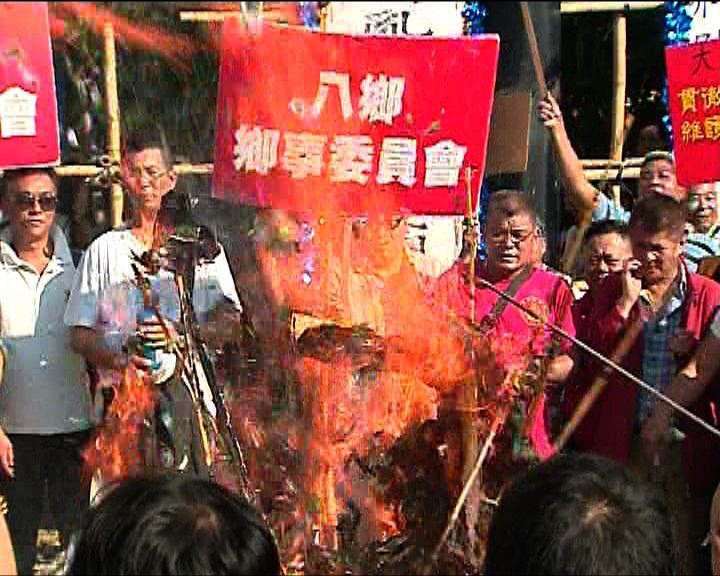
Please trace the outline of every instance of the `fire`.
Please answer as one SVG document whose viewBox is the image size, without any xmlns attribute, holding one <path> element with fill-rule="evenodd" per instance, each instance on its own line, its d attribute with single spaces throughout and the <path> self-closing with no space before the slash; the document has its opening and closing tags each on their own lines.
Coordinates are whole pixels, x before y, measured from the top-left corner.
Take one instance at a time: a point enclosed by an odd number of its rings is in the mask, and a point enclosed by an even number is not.
<svg viewBox="0 0 720 576">
<path fill-rule="evenodd" d="M 93 442 L 89 444 L 84 454 L 87 466 L 92 470 L 100 470 L 103 479 L 108 481 L 129 475 L 142 469 L 143 433 L 147 426 L 147 421 L 152 412 L 154 405 L 152 390 L 140 373 L 130 367 L 119 385 L 113 387 L 114 398 L 108 409 L 105 423 L 99 430 Z"/>
<path fill-rule="evenodd" d="M 188 62 L 191 56 L 202 48 L 190 38 L 177 34 L 169 33 L 158 27 L 136 23 L 115 14 L 111 10 L 101 7 L 94 3 L 76 2 L 54 2 L 49 4 L 50 14 L 51 32 L 55 38 L 66 39 L 69 31 L 66 25 L 66 20 L 74 20 L 82 22 L 93 30 L 99 37 L 103 36 L 105 23 L 112 23 L 117 42 L 145 50 L 158 53 L 182 70 L 189 71 L 190 67 Z"/>
</svg>

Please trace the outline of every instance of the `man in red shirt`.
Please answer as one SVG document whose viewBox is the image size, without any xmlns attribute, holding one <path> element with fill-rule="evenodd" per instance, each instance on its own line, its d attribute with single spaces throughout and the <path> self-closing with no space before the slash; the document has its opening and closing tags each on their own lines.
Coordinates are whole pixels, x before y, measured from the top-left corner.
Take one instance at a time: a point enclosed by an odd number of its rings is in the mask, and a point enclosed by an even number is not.
<svg viewBox="0 0 720 576">
<path fill-rule="evenodd" d="M 663 392 L 668 389 L 676 372 L 684 368 L 709 327 L 720 298 L 720 286 L 707 278 L 688 272 L 682 257 L 686 215 L 685 209 L 672 198 L 656 195 L 640 201 L 634 209 L 630 223 L 630 234 L 634 258 L 627 263 L 622 273 L 610 275 L 598 289 L 587 332 L 588 343 L 609 357 L 632 326 L 639 326 L 639 335 L 622 361 L 623 367 L 641 378 L 656 390 Z M 579 429 L 575 439 L 581 447 L 627 464 L 641 474 L 661 484 L 674 517 L 674 528 L 679 548 L 678 571 L 685 574 L 688 552 L 686 483 L 692 488 L 701 486 L 696 481 L 710 463 L 694 456 L 705 447 L 707 433 L 695 426 L 683 425 L 686 436 L 681 446 L 678 441 L 661 457 L 649 456 L 641 440 L 641 431 L 658 405 L 653 396 L 624 380 L 618 373 L 609 375 L 607 385 Z M 708 396 L 703 396 L 690 406 L 690 410 L 712 423 L 712 408 Z M 594 361 L 588 361 L 584 379 L 588 388 L 603 368 Z"/>
<path fill-rule="evenodd" d="M 536 266 L 539 236 L 536 213 L 528 197 L 519 191 L 505 190 L 493 193 L 490 199 L 484 233 L 487 247 L 487 260 L 476 264 L 475 277 L 487 281 L 497 290 L 507 293 L 547 322 L 560 326 L 571 335 L 575 334 L 571 308 L 573 298 L 568 285 L 560 276 Z M 439 279 L 435 292 L 436 300 L 446 305 L 459 316 L 484 330 L 488 336 L 497 363 L 505 373 L 526 373 L 530 364 L 543 363 L 546 371 L 545 384 L 560 386 L 571 370 L 573 362 L 569 354 L 571 346 L 570 342 L 556 340 L 549 329 L 530 315 L 502 299 L 492 290 L 477 283 L 472 301 L 472 292 L 467 280 L 467 263 L 458 263 Z M 513 420 L 526 430 L 526 438 L 519 438 L 518 430 L 514 426 L 514 454 L 522 459 L 548 458 L 553 451 L 550 439 L 550 423 L 545 405 L 546 393 L 545 389 L 531 406 L 516 406 L 520 411 Z"/>
</svg>

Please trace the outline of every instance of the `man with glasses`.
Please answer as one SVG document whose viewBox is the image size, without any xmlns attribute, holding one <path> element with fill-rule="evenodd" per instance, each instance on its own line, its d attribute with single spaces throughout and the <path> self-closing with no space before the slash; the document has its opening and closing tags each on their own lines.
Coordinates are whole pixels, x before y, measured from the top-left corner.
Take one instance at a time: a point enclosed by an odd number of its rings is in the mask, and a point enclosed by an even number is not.
<svg viewBox="0 0 720 576">
<path fill-rule="evenodd" d="M 507 294 L 548 322 L 562 328 L 571 335 L 575 334 L 571 308 L 573 298 L 569 287 L 562 277 L 537 266 L 538 238 L 537 217 L 528 196 L 518 191 L 502 190 L 493 193 L 490 197 L 484 233 L 487 249 L 487 260 L 476 263 L 476 276 L 492 284 L 494 288 Z M 459 263 L 440 278 L 434 296 L 437 303 L 448 307 L 483 331 L 498 350 L 498 358 L 504 370 L 517 370 L 521 365 L 531 371 L 541 366 L 546 375 L 545 383 L 550 387 L 560 387 L 572 369 L 569 342 L 556 340 L 550 330 L 482 284 L 476 283 L 473 306 L 466 263 Z M 518 462 L 548 458 L 552 453 L 550 412 L 545 395 L 552 392 L 545 388 L 535 402 L 518 401 L 513 426 L 508 427 L 512 432 L 512 452 Z"/>
<path fill-rule="evenodd" d="M 128 228 L 110 231 L 102 235 L 89 246 L 80 263 L 65 316 L 65 322 L 71 329 L 73 348 L 99 369 L 102 387 L 112 387 L 127 370 L 138 371 L 155 384 L 158 403 L 164 412 L 155 414 L 166 430 L 159 442 L 158 453 L 148 456 L 160 462 L 160 467 L 206 473 L 198 448 L 198 438 L 187 380 L 181 385 L 173 385 L 176 359 L 167 341 L 168 335 L 156 318 L 145 316 L 149 302 L 144 302 L 144 291 L 139 287 L 133 266 L 143 254 L 163 248 L 168 230 L 164 229 L 163 215 L 168 215 L 162 201 L 173 193 L 177 178 L 173 168 L 173 159 L 160 129 L 149 128 L 132 133 L 126 142 L 123 172 L 132 206 L 132 220 Z M 218 251 L 213 257 L 200 261 L 195 268 L 192 303 L 199 322 L 204 326 L 211 314 L 227 323 L 234 321 L 241 308 L 233 277 L 223 248 L 218 243 Z M 172 271 L 161 268 L 156 274 L 145 268 L 160 315 L 172 326 L 177 326 L 180 320 L 178 295 Z M 159 354 L 155 363 L 137 353 L 129 342 L 133 335 L 139 335 L 143 341 L 166 350 Z M 216 417 L 217 410 L 206 382 L 201 379 L 202 397 L 195 400 L 204 406 L 211 417 Z"/>
<path fill-rule="evenodd" d="M 0 486 L 8 501 L 8 522 L 16 554 L 19 574 L 31 574 L 35 559 L 37 537 L 42 517 L 44 494 L 47 487 L 50 510 L 58 528 L 63 546 L 68 546 L 71 532 L 77 527 L 89 500 L 89 483 L 82 478 L 82 450 L 94 426 L 85 360 L 69 347 L 69 331 L 63 323 L 63 313 L 72 284 L 75 268 L 66 239 L 54 221 L 57 198 L 56 176 L 52 168 L 27 168 L 5 172 L 3 179 L 2 211 L 9 220 L 0 237 L 0 354 L 4 359 L 5 368 L 0 389 Z"/>
</svg>

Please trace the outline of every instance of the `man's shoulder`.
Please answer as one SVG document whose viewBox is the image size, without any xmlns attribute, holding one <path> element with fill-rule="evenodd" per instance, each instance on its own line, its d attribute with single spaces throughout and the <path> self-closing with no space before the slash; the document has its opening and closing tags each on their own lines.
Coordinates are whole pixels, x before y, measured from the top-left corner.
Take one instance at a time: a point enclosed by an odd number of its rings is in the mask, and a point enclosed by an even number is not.
<svg viewBox="0 0 720 576">
<path fill-rule="evenodd" d="M 109 249 L 116 249 L 117 247 L 127 243 L 129 232 L 125 229 L 112 229 L 101 234 L 90 243 L 85 252 L 92 255 L 96 255 L 108 252 Z"/>
<path fill-rule="evenodd" d="M 719 284 L 711 278 L 697 273 L 689 272 L 688 275 L 689 281 L 694 290 L 699 294 L 715 298 L 720 300 L 720 284 Z"/>
</svg>

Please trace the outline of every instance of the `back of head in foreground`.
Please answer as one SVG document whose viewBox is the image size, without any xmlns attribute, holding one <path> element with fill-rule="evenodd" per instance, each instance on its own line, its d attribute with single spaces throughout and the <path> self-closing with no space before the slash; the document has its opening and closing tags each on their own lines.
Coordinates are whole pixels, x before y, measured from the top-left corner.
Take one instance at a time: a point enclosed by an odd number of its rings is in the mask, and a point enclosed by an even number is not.
<svg viewBox="0 0 720 576">
<path fill-rule="evenodd" d="M 72 575 L 97 574 L 121 574 L 125 575 L 148 574 L 181 575 L 189 574 L 280 575 L 281 571 L 277 549 L 273 538 L 254 509 L 239 496 L 212 482 L 185 475 L 129 478 L 114 485 L 88 513 L 70 551 L 66 573 Z"/>
<path fill-rule="evenodd" d="M 663 501 L 654 488 L 630 475 L 619 464 L 594 455 L 569 454 L 557 456 L 537 466 L 515 481 L 503 495 L 491 523 L 488 540 L 485 572 L 487 576 L 499 574 L 602 574 L 671 575 L 673 570 L 673 546 L 669 515 Z"/>
</svg>

